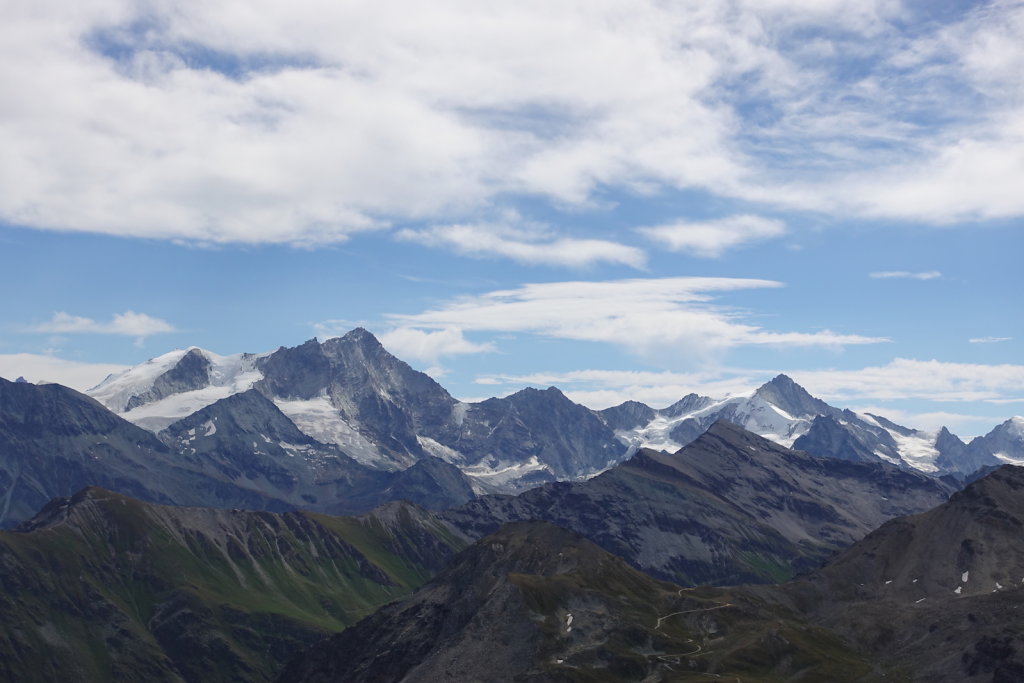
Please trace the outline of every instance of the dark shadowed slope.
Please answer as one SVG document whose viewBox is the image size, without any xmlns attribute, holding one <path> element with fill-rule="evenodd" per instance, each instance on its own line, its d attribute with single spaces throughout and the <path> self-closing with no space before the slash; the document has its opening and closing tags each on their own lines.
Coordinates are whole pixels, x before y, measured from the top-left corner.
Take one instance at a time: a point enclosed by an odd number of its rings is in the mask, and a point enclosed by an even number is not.
<svg viewBox="0 0 1024 683">
<path fill-rule="evenodd" d="M 512 520 L 541 519 L 572 529 L 652 575 L 690 585 L 704 583 L 778 582 L 819 565 L 823 560 L 894 516 L 925 510 L 946 500 L 949 490 L 936 480 L 880 463 L 861 463 L 818 458 L 784 448 L 724 421 L 717 423 L 696 441 L 672 456 L 645 450 L 613 469 L 586 482 L 549 484 L 514 497 L 488 495 L 443 515 L 468 534 L 479 537 Z"/>
<path fill-rule="evenodd" d="M 1024 468 L 1004 466 L 953 496 L 948 502 L 923 514 L 892 520 L 835 558 L 822 569 L 783 588 L 790 605 L 846 637 L 866 653 L 901 665 L 919 681 L 980 681 L 1002 683 L 1024 680 Z"/>
<path fill-rule="evenodd" d="M 854 655 L 830 634 L 764 611 L 756 601 L 710 601 L 643 574 L 575 534 L 539 521 L 507 525 L 460 554 L 447 569 L 409 598 L 385 608 L 342 633 L 320 643 L 295 658 L 278 678 L 281 683 L 364 683 L 499 681 L 636 681 L 707 680 L 701 672 L 752 681 L 815 680 L 843 681 L 864 680 L 873 667 Z"/>
</svg>

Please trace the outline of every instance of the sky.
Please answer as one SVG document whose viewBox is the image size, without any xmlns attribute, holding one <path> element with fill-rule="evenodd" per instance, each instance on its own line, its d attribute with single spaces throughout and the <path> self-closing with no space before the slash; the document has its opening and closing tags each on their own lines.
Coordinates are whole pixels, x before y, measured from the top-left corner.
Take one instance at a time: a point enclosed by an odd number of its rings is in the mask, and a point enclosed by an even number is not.
<svg viewBox="0 0 1024 683">
<path fill-rule="evenodd" d="M 632 398 L 662 408 L 691 392 L 718 397 L 745 392 L 783 372 L 832 405 L 879 413 L 909 426 L 975 436 L 1024 410 L 1024 275 L 1024 3 L 872 0 L 580 0 L 479 3 L 459 0 L 419 2 L 85 0 L 75 3 L 4 3 L 0 43 L 0 375 L 88 388 L 108 374 L 176 348 L 198 346 L 220 354 L 263 352 L 366 327 L 392 352 L 467 401 L 555 384 L 575 400 L 598 409 Z"/>
</svg>

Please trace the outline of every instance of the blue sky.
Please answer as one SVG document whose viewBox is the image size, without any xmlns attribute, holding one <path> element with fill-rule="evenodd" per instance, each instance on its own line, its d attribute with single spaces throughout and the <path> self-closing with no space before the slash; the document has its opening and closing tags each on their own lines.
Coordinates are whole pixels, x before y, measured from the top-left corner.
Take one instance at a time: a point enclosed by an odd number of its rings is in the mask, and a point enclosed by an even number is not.
<svg viewBox="0 0 1024 683">
<path fill-rule="evenodd" d="M 1024 172 L 1024 4 L 821 0 L 816 1 L 473 3 L 182 2 L 172 4 L 95 0 L 67 8 L 9 8 L 0 31 L 0 283 L 7 294 L 0 310 L 0 374 L 86 387 L 114 369 L 192 344 L 223 354 L 267 350 L 366 326 L 391 350 L 465 399 L 502 395 L 527 385 L 558 385 L 576 400 L 601 408 L 631 397 L 661 407 L 692 391 L 713 395 L 745 391 L 783 371 L 835 405 L 878 411 L 911 426 L 978 434 L 1024 409 L 1020 267 Z"/>
</svg>

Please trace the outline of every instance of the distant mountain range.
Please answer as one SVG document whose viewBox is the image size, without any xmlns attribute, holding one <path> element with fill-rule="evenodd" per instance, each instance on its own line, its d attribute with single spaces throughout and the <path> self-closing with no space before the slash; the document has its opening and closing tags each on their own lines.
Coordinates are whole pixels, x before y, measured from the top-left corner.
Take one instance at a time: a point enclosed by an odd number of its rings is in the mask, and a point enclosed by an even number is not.
<svg viewBox="0 0 1024 683">
<path fill-rule="evenodd" d="M 432 509 L 452 508 L 479 495 L 519 492 L 554 481 L 584 481 L 648 448 L 670 454 L 698 437 L 717 421 L 726 420 L 784 446 L 831 459 L 887 464 L 948 479 L 955 487 L 983 469 L 1024 458 L 1024 419 L 1014 418 L 966 444 L 945 429 L 933 434 L 902 427 L 882 417 L 829 407 L 782 374 L 747 396 L 717 400 L 692 394 L 660 411 L 635 401 L 597 412 L 575 403 L 556 388 L 526 390 L 473 404 L 457 401 L 434 380 L 389 354 L 369 332 L 358 328 L 341 337 L 261 354 L 221 356 L 196 348 L 172 352 L 110 377 L 88 392 L 93 400 L 64 387 L 0 381 L 0 526 L 26 519 L 53 497 L 70 495 L 85 485 L 98 485 L 154 502 L 273 510 L 306 509 L 337 514 L 361 513 L 389 500 L 408 499 Z"/>
<path fill-rule="evenodd" d="M 172 352 L 107 379 L 88 393 L 124 418 L 155 432 L 218 400 L 253 388 L 267 397 L 308 436 L 335 445 L 359 462 L 382 469 L 401 469 L 430 454 L 457 465 L 484 490 L 514 491 L 545 481 L 579 478 L 601 472 L 642 446 L 672 452 L 699 436 L 713 423 L 722 418 L 780 444 L 823 456 L 856 460 L 880 460 L 934 474 L 971 474 L 982 467 L 1024 460 L 1024 418 L 1013 418 L 967 445 L 945 429 L 934 433 L 903 427 L 881 416 L 838 409 L 816 398 L 783 374 L 746 396 L 717 399 L 691 394 L 661 411 L 634 401 L 596 412 L 573 403 L 553 387 L 543 391 L 527 389 L 507 397 L 475 403 L 458 402 L 436 382 L 389 354 L 369 332 L 358 328 L 342 337 L 256 355 L 219 356 L 197 348 Z"/>
</svg>

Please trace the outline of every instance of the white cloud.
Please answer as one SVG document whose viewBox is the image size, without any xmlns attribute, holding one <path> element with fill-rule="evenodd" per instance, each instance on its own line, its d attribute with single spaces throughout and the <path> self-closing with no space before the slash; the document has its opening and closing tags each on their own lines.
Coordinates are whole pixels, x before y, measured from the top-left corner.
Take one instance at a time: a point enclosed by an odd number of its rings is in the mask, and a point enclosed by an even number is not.
<svg viewBox="0 0 1024 683">
<path fill-rule="evenodd" d="M 998 343 L 1012 340 L 1012 337 L 1003 337 L 985 336 L 987 337 L 970 338 L 968 341 L 973 344 L 984 343 Z"/>
<path fill-rule="evenodd" d="M 945 427 L 962 439 L 968 441 L 975 436 L 989 431 L 1002 420 L 985 415 L 976 415 L 943 411 L 918 412 L 899 409 L 893 406 L 863 405 L 849 408 L 860 414 L 868 413 L 882 416 L 898 424 L 915 429 L 927 431 L 936 431 Z"/>
<path fill-rule="evenodd" d="M 108 322 L 99 322 L 90 318 L 71 315 L 65 312 L 55 312 L 50 321 L 29 327 L 32 332 L 65 334 L 72 333 L 111 334 L 143 338 L 157 334 L 175 332 L 174 326 L 164 320 L 141 313 L 127 311 L 116 315 Z"/>
<path fill-rule="evenodd" d="M 670 354 L 696 363 L 727 349 L 744 345 L 809 346 L 830 347 L 883 342 L 887 339 L 834 332 L 827 330 L 812 332 L 775 332 L 742 321 L 740 314 L 711 305 L 712 294 L 737 290 L 780 287 L 781 283 L 768 280 L 724 278 L 678 277 L 655 279 L 634 279 L 598 282 L 578 281 L 527 284 L 516 289 L 495 291 L 479 296 L 460 298 L 434 309 L 415 314 L 388 316 L 402 327 L 431 330 L 453 328 L 469 331 L 522 332 L 553 338 L 616 344 L 642 355 Z"/>
<path fill-rule="evenodd" d="M 519 229 L 499 224 L 482 224 L 476 225 L 463 224 L 459 225 L 437 226 L 423 230 L 402 230 L 397 233 L 397 238 L 432 246 L 442 246 L 470 256 L 501 257 L 528 264 L 582 267 L 601 262 L 616 263 L 641 268 L 645 262 L 645 253 L 637 248 L 605 240 L 556 237 L 546 230 L 530 229 Z"/>
<path fill-rule="evenodd" d="M 753 241 L 757 241 L 780 236 L 787 232 L 784 222 L 753 215 L 743 214 L 712 221 L 700 222 L 679 221 L 664 225 L 638 228 L 637 231 L 672 251 L 681 252 L 689 252 L 695 255 L 710 258 L 718 257 L 728 250 Z"/>
<path fill-rule="evenodd" d="M 554 206 L 596 206 L 606 190 L 640 193 L 696 188 L 724 197 L 828 212 L 942 221 L 1024 214 L 1020 78 L 1024 55 L 1024 9 L 1014 3 L 986 4 L 951 26 L 888 0 L 661 2 L 656 0 L 485 4 L 457 1 L 337 4 L 326 0 L 139 3 L 128 0 L 97 0 L 74 6 L 23 2 L 7 9 L 0 30 L 0 148 L 0 219 L 25 226 L 205 242 L 322 244 L 411 219 L 475 225 L 479 213 L 520 194 L 549 199 Z M 481 251 L 535 261 L 530 241 L 510 239 Z M 636 263 L 636 255 L 591 243 L 592 259 Z M 688 249 L 725 249 L 737 233 L 721 230 Z"/>
<path fill-rule="evenodd" d="M 883 271 L 879 272 L 873 272 L 869 273 L 869 277 L 875 279 L 914 279 L 923 281 L 941 278 L 943 273 L 936 271 L 914 272 L 903 271 Z"/>
<path fill-rule="evenodd" d="M 912 399 L 954 402 L 985 402 L 1018 398 L 1024 395 L 1024 365 L 996 365 L 942 362 L 937 360 L 922 361 L 914 359 L 897 358 L 885 365 L 854 370 L 795 370 L 790 375 L 811 392 L 825 399 L 838 398 L 845 400 L 893 400 Z"/>
<path fill-rule="evenodd" d="M 494 350 L 493 344 L 487 343 L 474 343 L 464 337 L 462 329 L 450 327 L 433 331 L 429 331 L 405 327 L 399 327 L 380 335 L 380 341 L 390 352 L 400 358 L 434 363 L 441 357 L 448 356 L 489 352 Z M 436 366 L 428 374 L 440 376 L 441 369 Z"/>
<path fill-rule="evenodd" d="M 12 381 L 21 376 L 31 382 L 52 382 L 62 384 L 83 392 L 100 382 L 108 375 L 125 370 L 128 366 L 113 364 L 80 362 L 65 360 L 46 355 L 20 353 L 16 354 L 0 354 L 0 376 Z"/>
</svg>

